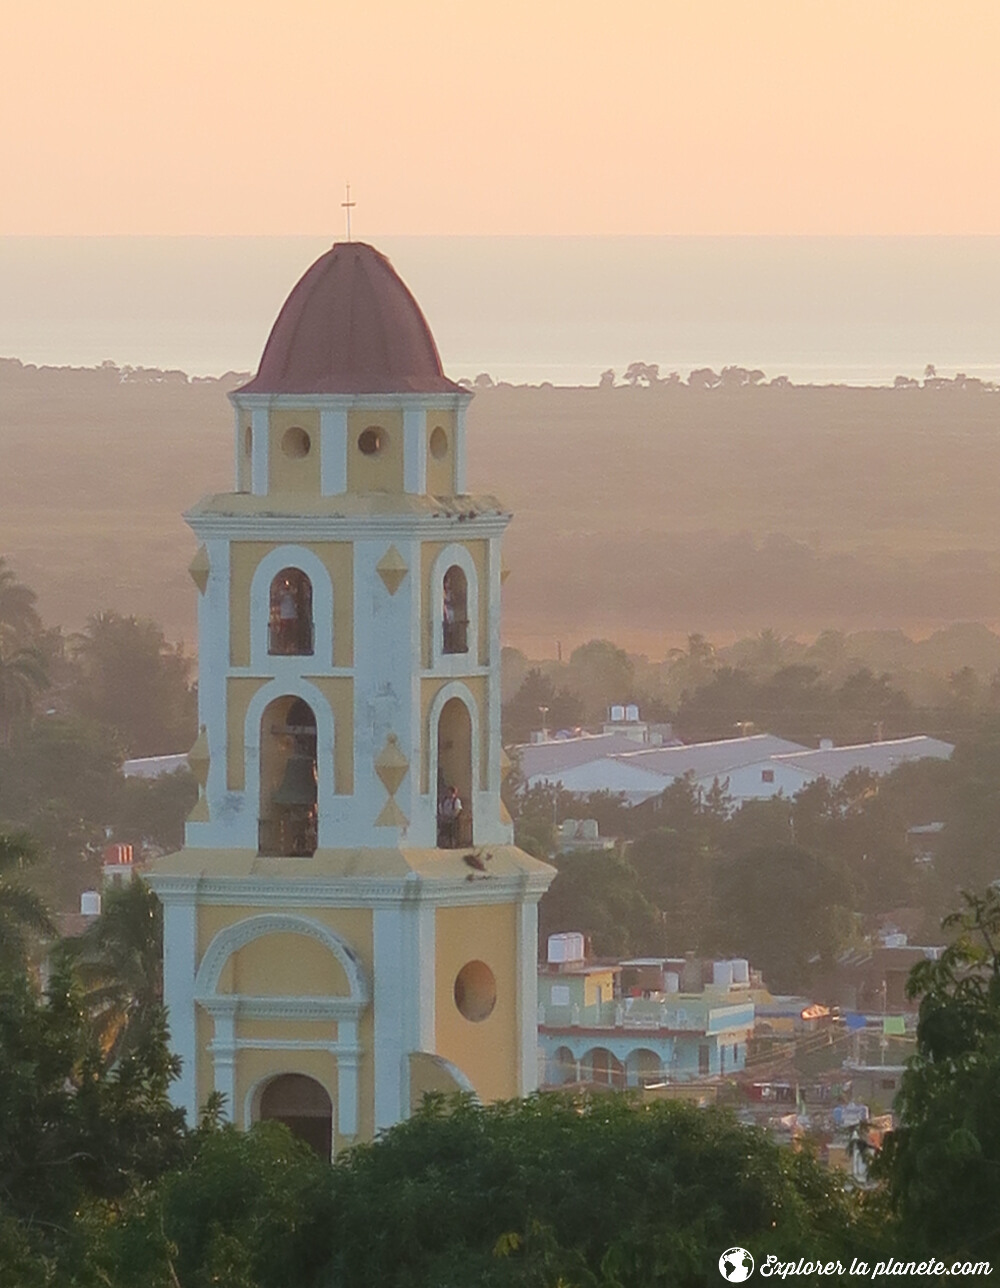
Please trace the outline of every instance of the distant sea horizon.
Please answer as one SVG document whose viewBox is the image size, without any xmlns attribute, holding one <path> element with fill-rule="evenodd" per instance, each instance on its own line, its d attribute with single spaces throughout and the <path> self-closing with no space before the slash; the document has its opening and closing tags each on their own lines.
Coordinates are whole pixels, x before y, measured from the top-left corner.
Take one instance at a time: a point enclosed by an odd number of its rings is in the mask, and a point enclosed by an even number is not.
<svg viewBox="0 0 1000 1288">
<path fill-rule="evenodd" d="M 631 362 L 657 363 L 662 375 L 703 367 L 744 366 L 799 383 L 885 385 L 899 375 L 920 377 L 929 363 L 944 377 L 959 373 L 1000 382 L 1000 237 L 385 237 L 371 240 L 391 259 L 425 311 L 450 376 L 470 379 L 482 372 L 514 384 L 594 385 L 609 367 L 620 377 Z M 310 237 L 0 237 L 0 356 L 47 366 L 142 365 L 206 376 L 255 369 L 272 322 L 293 284 L 334 238 Z"/>
</svg>

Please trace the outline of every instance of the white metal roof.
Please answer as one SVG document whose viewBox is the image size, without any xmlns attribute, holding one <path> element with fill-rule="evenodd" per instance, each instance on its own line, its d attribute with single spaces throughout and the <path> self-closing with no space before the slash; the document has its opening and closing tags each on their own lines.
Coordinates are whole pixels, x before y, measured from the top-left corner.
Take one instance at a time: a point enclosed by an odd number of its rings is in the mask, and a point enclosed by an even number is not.
<svg viewBox="0 0 1000 1288">
<path fill-rule="evenodd" d="M 126 760 L 122 767 L 122 772 L 125 778 L 134 777 L 152 779 L 188 768 L 188 757 L 186 753 L 137 758 Z"/>
<path fill-rule="evenodd" d="M 517 756 L 523 776 L 530 781 L 539 777 L 551 780 L 554 774 L 623 751 L 636 748 L 637 744 L 634 739 L 620 733 L 611 733 L 550 740 L 539 743 L 521 744 L 513 749 Z"/>
<path fill-rule="evenodd" d="M 617 759 L 598 759 L 563 771 L 550 774 L 539 774 L 528 780 L 531 786 L 545 782 L 560 783 L 564 790 L 576 794 L 584 794 L 605 790 L 616 794 L 622 792 L 631 805 L 662 793 L 665 785 L 663 777 Z"/>
<path fill-rule="evenodd" d="M 924 758 L 949 759 L 954 750 L 953 745 L 931 737 L 921 735 L 902 739 L 773 755 L 772 759 L 778 763 L 786 763 L 805 771 L 812 777 L 823 777 L 837 782 L 853 769 L 865 769 L 877 774 L 888 774 L 904 763 Z"/>
<path fill-rule="evenodd" d="M 768 734 L 759 734 L 746 737 L 672 747 L 645 748 L 616 753 L 614 759 L 670 779 L 680 777 L 689 772 L 698 780 L 708 775 L 718 775 L 737 768 L 786 753 L 806 753 L 808 749 L 797 743 Z"/>
</svg>

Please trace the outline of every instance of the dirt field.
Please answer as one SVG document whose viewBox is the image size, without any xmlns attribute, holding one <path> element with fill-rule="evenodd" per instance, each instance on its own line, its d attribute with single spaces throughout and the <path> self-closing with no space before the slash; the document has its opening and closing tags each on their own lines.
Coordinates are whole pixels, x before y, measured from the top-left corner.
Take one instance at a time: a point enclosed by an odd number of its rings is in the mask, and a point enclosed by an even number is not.
<svg viewBox="0 0 1000 1288">
<path fill-rule="evenodd" d="M 568 389 L 502 386 L 478 392 L 469 413 L 470 486 L 499 494 L 516 513 L 507 541 L 506 640 L 539 657 L 600 634 L 657 657 L 692 630 L 722 641 L 769 626 L 803 635 L 822 629 L 897 626 L 918 634 L 950 621 L 1000 620 L 1000 394 L 977 391 L 773 387 L 703 390 L 661 385 L 650 388 Z M 173 638 L 193 639 L 195 593 L 186 571 L 195 543 L 180 514 L 202 494 L 231 486 L 232 420 L 226 393 L 240 378 L 188 382 L 180 373 L 146 373 L 123 380 L 117 369 L 33 369 L 5 360 L 0 363 L 0 551 L 38 592 L 45 619 L 75 628 L 91 612 L 105 606 L 156 618 Z"/>
</svg>

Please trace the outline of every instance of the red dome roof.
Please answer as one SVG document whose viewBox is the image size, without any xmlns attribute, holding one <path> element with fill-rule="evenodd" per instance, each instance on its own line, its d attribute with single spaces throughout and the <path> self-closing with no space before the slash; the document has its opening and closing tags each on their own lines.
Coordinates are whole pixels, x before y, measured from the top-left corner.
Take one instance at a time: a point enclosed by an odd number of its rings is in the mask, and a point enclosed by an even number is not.
<svg viewBox="0 0 1000 1288">
<path fill-rule="evenodd" d="M 275 322 L 263 352 L 257 375 L 239 392 L 277 394 L 439 393 L 460 391 L 460 387 L 444 376 L 435 342 L 419 306 L 386 257 L 365 243 L 336 243 L 309 268 L 290 293 Z"/>
</svg>

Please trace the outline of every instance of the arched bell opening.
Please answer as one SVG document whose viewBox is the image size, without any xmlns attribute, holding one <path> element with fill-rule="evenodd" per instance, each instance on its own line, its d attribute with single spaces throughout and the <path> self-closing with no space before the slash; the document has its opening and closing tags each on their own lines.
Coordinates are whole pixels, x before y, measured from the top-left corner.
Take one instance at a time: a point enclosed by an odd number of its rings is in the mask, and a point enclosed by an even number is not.
<svg viewBox="0 0 1000 1288">
<path fill-rule="evenodd" d="M 460 698 L 452 697 L 442 707 L 438 723 L 438 846 L 442 848 L 455 848 L 473 845 L 474 832 L 472 803 L 473 773 L 472 724 L 468 707 Z"/>
<path fill-rule="evenodd" d="M 283 568 L 273 579 L 270 586 L 268 650 L 269 654 L 283 656 L 312 655 L 314 648 L 312 585 L 305 573 L 294 567 Z"/>
<path fill-rule="evenodd" d="M 329 1095 L 319 1082 L 302 1074 L 290 1073 L 280 1075 L 269 1081 L 260 1095 L 257 1121 L 281 1121 L 297 1138 L 305 1142 L 322 1158 L 330 1160 L 332 1155 L 333 1133 L 332 1103 Z"/>
<path fill-rule="evenodd" d="M 317 728 L 315 715 L 311 707 L 299 697 L 286 696 L 275 700 L 266 707 L 262 717 L 260 753 L 260 776 L 259 852 L 263 855 L 295 857 L 312 856 L 317 846 Z"/>
<path fill-rule="evenodd" d="M 466 575 L 463 569 L 457 565 L 452 565 L 446 572 L 443 579 L 443 592 L 442 651 L 446 654 L 462 654 L 468 652 L 469 619 L 468 614 L 468 584 Z"/>
</svg>

